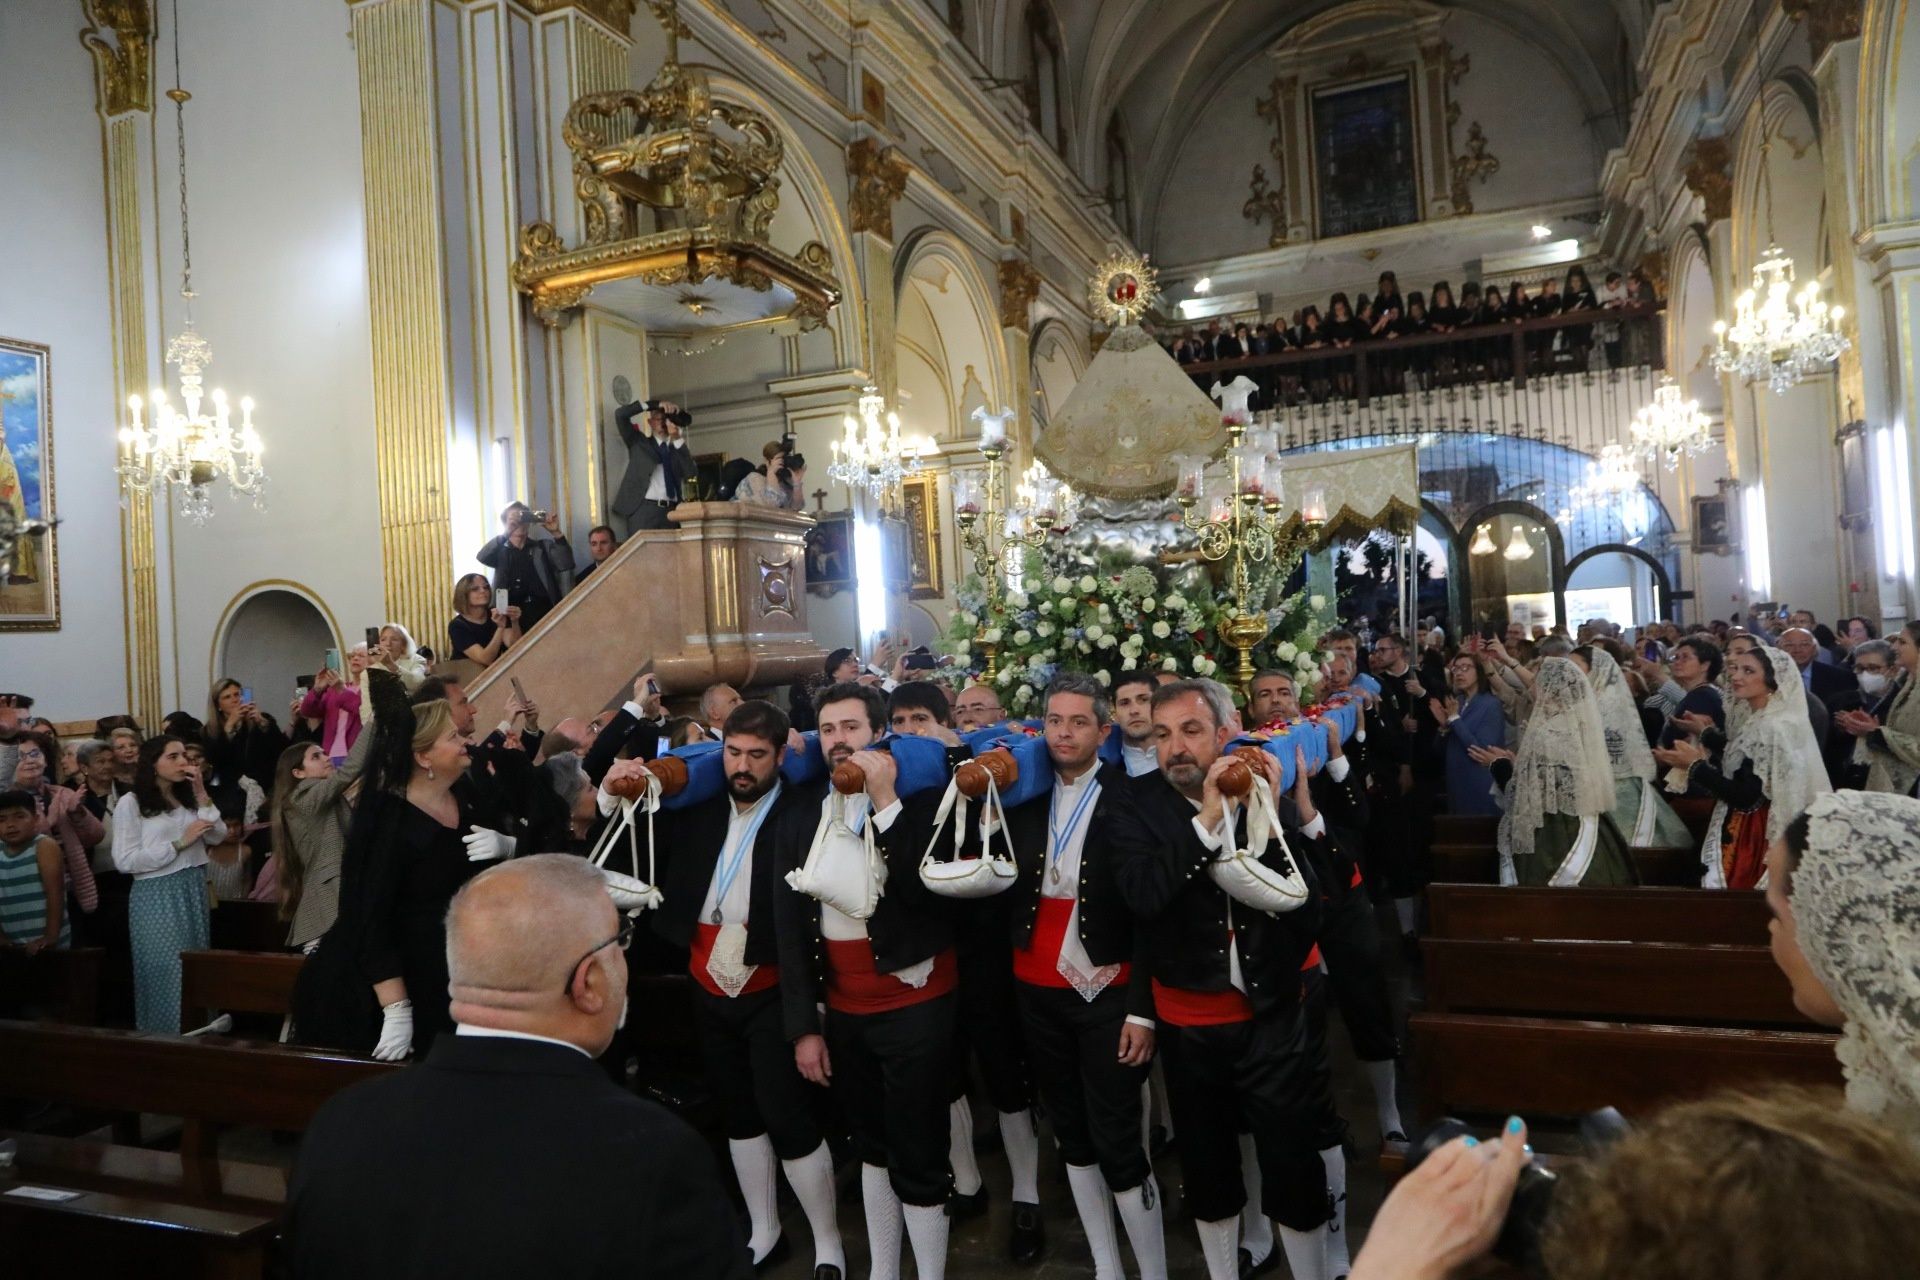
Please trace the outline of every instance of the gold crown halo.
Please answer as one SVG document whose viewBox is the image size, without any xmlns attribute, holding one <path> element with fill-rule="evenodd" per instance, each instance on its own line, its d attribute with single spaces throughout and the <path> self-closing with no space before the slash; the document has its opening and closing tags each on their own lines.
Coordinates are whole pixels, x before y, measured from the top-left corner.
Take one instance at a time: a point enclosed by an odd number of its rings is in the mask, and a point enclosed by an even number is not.
<svg viewBox="0 0 1920 1280">
<path fill-rule="evenodd" d="M 1113 254 L 1097 266 L 1089 281 L 1089 300 L 1091 308 L 1098 319 L 1115 328 L 1137 324 L 1158 295 L 1157 274 L 1145 255 L 1131 252 Z"/>
</svg>

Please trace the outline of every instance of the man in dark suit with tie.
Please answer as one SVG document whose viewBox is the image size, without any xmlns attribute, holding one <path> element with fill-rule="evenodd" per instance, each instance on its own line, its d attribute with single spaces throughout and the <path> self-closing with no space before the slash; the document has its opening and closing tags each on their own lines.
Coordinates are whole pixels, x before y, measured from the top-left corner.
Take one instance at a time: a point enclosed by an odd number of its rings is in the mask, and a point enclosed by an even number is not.
<svg viewBox="0 0 1920 1280">
<path fill-rule="evenodd" d="M 447 928 L 451 1007 L 458 1034 L 440 1038 L 424 1063 L 347 1090 L 323 1107 L 306 1134 L 290 1185 L 286 1242 L 293 1275 L 303 1280 L 442 1275 L 467 1278 L 671 1276 L 745 1280 L 752 1272 L 733 1212 L 704 1141 L 666 1110 L 615 1087 L 594 1062 L 624 1018 L 628 983 L 624 950 L 635 925 L 614 909 L 597 867 L 569 855 L 535 855 L 491 868 L 464 886 L 449 910 Z"/>
<path fill-rule="evenodd" d="M 685 483 L 697 474 L 697 467 L 687 446 L 684 431 L 691 423 L 691 414 L 670 401 L 649 400 L 642 404 L 623 405 L 615 411 L 615 424 L 628 451 L 628 464 L 610 509 L 624 521 L 629 535 L 636 530 L 666 528 L 668 511 L 682 500 Z M 637 426 L 634 419 L 645 414 L 645 423 Z"/>
</svg>

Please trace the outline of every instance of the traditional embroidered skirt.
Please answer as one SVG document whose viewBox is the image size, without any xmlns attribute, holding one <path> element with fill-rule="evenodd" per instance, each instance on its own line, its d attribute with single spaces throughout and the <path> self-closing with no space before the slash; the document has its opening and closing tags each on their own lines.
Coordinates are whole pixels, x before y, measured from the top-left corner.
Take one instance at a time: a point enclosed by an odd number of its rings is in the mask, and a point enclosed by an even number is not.
<svg viewBox="0 0 1920 1280">
<path fill-rule="evenodd" d="M 162 876 L 139 879 L 132 885 L 129 903 L 129 920 L 135 988 L 136 1025 L 140 1031 L 180 1033 L 182 950 L 203 950 L 209 947 L 209 911 L 205 868 L 196 866 Z"/>
</svg>

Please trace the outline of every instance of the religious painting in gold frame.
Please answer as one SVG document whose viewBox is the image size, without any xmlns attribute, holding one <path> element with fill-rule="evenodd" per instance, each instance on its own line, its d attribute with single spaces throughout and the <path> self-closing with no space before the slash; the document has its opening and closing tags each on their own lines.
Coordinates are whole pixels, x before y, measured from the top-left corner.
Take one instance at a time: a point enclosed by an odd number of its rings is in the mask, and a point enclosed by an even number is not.
<svg viewBox="0 0 1920 1280">
<path fill-rule="evenodd" d="M 927 475 L 905 479 L 902 483 L 902 509 L 907 535 L 906 557 L 909 598 L 917 600 L 939 598 L 944 594 L 944 585 L 937 483 L 937 476 Z"/>
<path fill-rule="evenodd" d="M 60 629 L 56 529 L 49 527 L 56 523 L 49 346 L 32 342 L 0 337 L 0 538 L 12 538 L 10 571 L 0 578 L 0 630 L 56 630 Z"/>
</svg>

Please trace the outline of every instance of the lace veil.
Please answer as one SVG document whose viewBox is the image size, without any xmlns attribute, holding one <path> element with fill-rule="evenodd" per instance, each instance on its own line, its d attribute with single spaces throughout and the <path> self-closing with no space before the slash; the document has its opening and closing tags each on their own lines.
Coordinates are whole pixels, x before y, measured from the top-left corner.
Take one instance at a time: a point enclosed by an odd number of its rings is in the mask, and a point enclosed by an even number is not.
<svg viewBox="0 0 1920 1280">
<path fill-rule="evenodd" d="M 1544 660 L 1534 683 L 1534 707 L 1515 761 L 1506 814 L 1502 821 L 1504 844 L 1510 855 L 1529 855 L 1534 852 L 1535 832 L 1548 813 L 1592 817 L 1610 811 L 1616 793 L 1599 706 L 1586 676 L 1570 658 L 1554 657 Z"/>
<path fill-rule="evenodd" d="M 1843 792 L 1815 798 L 1809 811 L 1809 846 L 1791 880 L 1791 899 L 1800 948 L 1848 1021 L 1837 1051 L 1846 1073 L 1848 1103 L 1855 1111 L 1879 1117 L 1920 1148 L 1920 961 L 1920 801 L 1885 793 Z"/>
<path fill-rule="evenodd" d="M 1619 665 L 1610 654 L 1596 646 L 1589 650 L 1591 667 L 1589 681 L 1595 693 L 1613 775 L 1617 778 L 1635 777 L 1650 780 L 1656 776 L 1656 766 L 1637 707 Z"/>
<path fill-rule="evenodd" d="M 1804 812 L 1816 797 L 1832 790 L 1819 744 L 1812 731 L 1805 691 L 1798 667 L 1785 651 L 1765 646 L 1757 654 L 1770 665 L 1776 688 L 1763 710 L 1749 714 L 1730 741 L 1723 758 L 1722 772 L 1731 777 L 1743 762 L 1750 762 L 1764 789 L 1769 807 L 1767 840 L 1777 840 L 1795 817 Z"/>
</svg>

